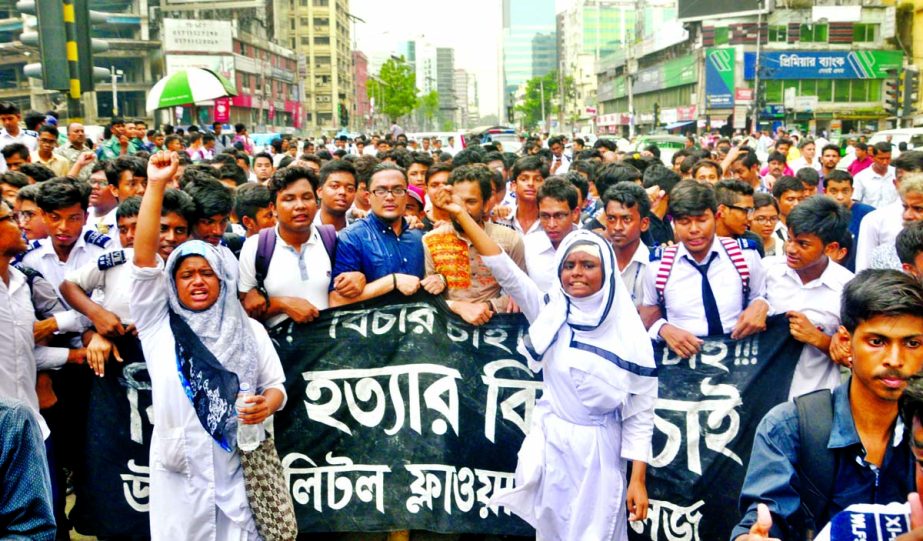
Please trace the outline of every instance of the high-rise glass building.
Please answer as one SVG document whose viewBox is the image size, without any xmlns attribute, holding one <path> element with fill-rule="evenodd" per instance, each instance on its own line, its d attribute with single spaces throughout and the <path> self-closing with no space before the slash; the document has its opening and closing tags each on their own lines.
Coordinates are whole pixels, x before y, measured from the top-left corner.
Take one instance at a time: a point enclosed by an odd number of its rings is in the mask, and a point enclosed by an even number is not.
<svg viewBox="0 0 923 541">
<path fill-rule="evenodd" d="M 557 60 L 555 33 L 555 0 L 503 0 L 502 5 L 502 41 L 502 84 L 503 94 L 501 102 L 504 109 L 510 104 L 510 97 L 517 87 L 532 77 L 544 75 L 556 68 Z"/>
</svg>

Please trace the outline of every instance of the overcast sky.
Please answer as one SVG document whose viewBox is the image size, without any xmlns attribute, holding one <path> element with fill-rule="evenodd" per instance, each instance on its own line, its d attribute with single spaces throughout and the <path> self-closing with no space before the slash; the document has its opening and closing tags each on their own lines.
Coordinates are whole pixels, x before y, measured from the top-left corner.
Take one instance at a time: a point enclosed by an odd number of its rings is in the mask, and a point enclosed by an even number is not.
<svg viewBox="0 0 923 541">
<path fill-rule="evenodd" d="M 392 52 L 399 42 L 417 39 L 422 35 L 436 47 L 450 47 L 455 49 L 455 66 L 473 73 L 477 79 L 480 115 L 498 114 L 498 52 L 500 45 L 501 23 L 501 2 L 497 0 L 402 0 L 398 2 L 383 2 L 379 0 L 350 0 L 350 12 L 366 21 L 355 25 L 358 49 L 371 56 L 374 51 Z"/>
</svg>

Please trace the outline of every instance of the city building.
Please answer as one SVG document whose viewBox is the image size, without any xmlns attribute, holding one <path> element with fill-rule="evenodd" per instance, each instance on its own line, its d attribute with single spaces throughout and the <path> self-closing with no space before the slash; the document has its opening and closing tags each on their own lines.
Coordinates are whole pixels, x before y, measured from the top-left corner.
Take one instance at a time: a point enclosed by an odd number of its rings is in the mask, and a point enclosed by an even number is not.
<svg viewBox="0 0 923 541">
<path fill-rule="evenodd" d="M 160 58 L 160 42 L 152 36 L 149 22 L 150 4 L 147 0 L 90 0 L 89 7 L 104 14 L 106 23 L 93 25 L 92 36 L 109 42 L 109 50 L 95 53 L 94 66 L 108 69 L 116 74 L 115 85 L 111 80 L 95 82 L 95 91 L 82 93 L 80 114 L 86 124 L 106 124 L 114 112 L 121 116 L 153 120 L 145 109 L 146 93 L 163 74 Z M 4 46 L 0 51 L 0 100 L 15 102 L 22 110 L 32 109 L 41 111 L 56 110 L 65 118 L 68 114 L 66 93 L 44 89 L 41 80 L 27 78 L 23 72 L 24 65 L 39 61 L 37 48 L 25 46 L 18 40 L 22 31 L 35 26 L 35 17 L 17 12 L 14 0 L 0 1 L 0 41 Z M 118 103 L 113 106 L 115 95 Z"/>
<path fill-rule="evenodd" d="M 591 131 L 597 105 L 597 87 L 596 66 L 601 58 L 622 50 L 633 41 L 637 18 L 637 2 L 630 0 L 577 0 L 557 16 L 559 73 L 564 77 L 571 77 L 574 82 L 574 100 L 569 100 L 562 94 L 559 99 L 564 99 L 562 111 L 564 126 L 572 131 Z"/>
<path fill-rule="evenodd" d="M 524 82 L 536 76 L 542 76 L 555 69 L 557 64 L 556 30 L 555 23 L 555 0 L 502 0 L 502 61 L 500 65 L 500 77 L 499 102 L 504 113 L 503 117 L 508 117 L 508 110 L 513 106 L 516 89 Z"/>
<path fill-rule="evenodd" d="M 279 41 L 305 60 L 306 69 L 303 88 L 305 107 L 305 129 L 311 133 L 327 132 L 331 134 L 348 127 L 348 114 L 344 115 L 343 111 L 353 111 L 354 88 L 353 73 L 349 4 L 347 0 L 289 0 L 269 3 L 274 5 L 275 26 Z"/>
<path fill-rule="evenodd" d="M 354 79 L 354 92 L 353 111 L 352 116 L 355 121 L 353 125 L 365 129 L 371 126 L 371 105 L 367 90 L 368 72 L 368 60 L 365 54 L 360 51 L 353 51 Z"/>
<path fill-rule="evenodd" d="M 469 121 L 471 97 L 469 93 L 470 83 L 474 80 L 465 69 L 456 69 L 454 75 L 454 94 L 457 106 L 454 122 L 456 127 L 461 128 L 468 126 Z"/>
<path fill-rule="evenodd" d="M 765 14 L 706 12 L 684 19 L 688 34 L 679 21 L 659 22 L 659 32 L 650 32 L 645 21 L 645 38 L 628 52 L 617 52 L 602 59 L 597 68 L 600 131 L 627 134 L 630 121 L 642 132 L 660 129 L 682 132 L 694 128 L 750 130 L 755 106 L 763 130 L 784 124 L 805 131 L 827 131 L 831 136 L 854 129 L 876 130 L 885 126 L 883 83 L 903 67 L 904 53 L 894 48 L 895 10 L 881 4 L 867 5 L 855 0 L 778 8 Z M 677 13 L 682 17 L 684 8 L 681 1 Z"/>
<path fill-rule="evenodd" d="M 231 124 L 242 123 L 247 125 L 251 132 L 276 131 L 302 127 L 303 109 L 299 91 L 298 60 L 294 52 L 273 42 L 268 31 L 259 24 L 254 24 L 258 17 L 265 16 L 264 5 L 248 9 L 235 9 L 233 17 L 219 10 L 206 14 L 199 11 L 196 18 L 174 18 L 174 16 L 191 16 L 190 11 L 168 12 L 159 27 L 164 53 L 164 70 L 166 75 L 191 67 L 209 68 L 227 78 L 237 89 L 237 96 L 215 101 L 214 105 L 196 107 L 196 124 L 207 125 L 215 121 Z M 169 111 L 165 112 L 162 121 L 184 125 L 192 122 L 192 107 L 185 107 L 180 116 L 175 116 Z"/>
<path fill-rule="evenodd" d="M 441 47 L 436 49 L 436 88 L 439 98 L 439 107 L 438 122 L 441 129 L 446 130 L 454 128 L 456 120 L 456 113 L 458 106 L 455 93 L 456 89 L 455 80 L 454 49 Z"/>
</svg>

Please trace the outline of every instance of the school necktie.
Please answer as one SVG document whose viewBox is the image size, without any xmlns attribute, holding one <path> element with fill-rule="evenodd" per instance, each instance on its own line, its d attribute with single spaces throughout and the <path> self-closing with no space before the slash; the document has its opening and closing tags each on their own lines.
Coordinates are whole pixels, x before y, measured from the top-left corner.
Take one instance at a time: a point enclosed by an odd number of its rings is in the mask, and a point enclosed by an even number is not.
<svg viewBox="0 0 923 541">
<path fill-rule="evenodd" d="M 708 279 L 707 273 L 710 266 L 718 256 L 718 252 L 712 252 L 707 262 L 701 265 L 696 264 L 694 260 L 688 256 L 685 256 L 690 263 L 701 275 L 702 279 L 701 283 L 702 297 L 708 328 L 708 336 L 723 335 L 723 328 L 715 297 Z"/>
</svg>

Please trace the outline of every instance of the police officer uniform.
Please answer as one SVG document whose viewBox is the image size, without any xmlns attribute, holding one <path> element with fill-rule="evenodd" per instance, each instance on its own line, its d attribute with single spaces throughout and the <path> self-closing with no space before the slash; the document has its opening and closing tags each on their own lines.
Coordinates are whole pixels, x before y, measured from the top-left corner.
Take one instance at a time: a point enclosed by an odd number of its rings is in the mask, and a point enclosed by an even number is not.
<svg viewBox="0 0 923 541">
<path fill-rule="evenodd" d="M 123 325 L 128 325 L 132 323 L 129 307 L 129 302 L 131 286 L 131 265 L 125 265 L 133 259 L 133 248 L 128 248 L 123 250 L 114 250 L 100 255 L 98 259 L 68 273 L 65 279 L 79 287 L 89 296 L 96 290 L 102 291 L 103 295 L 100 305 L 117 316 Z"/>
<path fill-rule="evenodd" d="M 51 237 L 38 240 L 38 245 L 24 256 L 22 261 L 23 265 L 34 269 L 41 273 L 52 285 L 57 290 L 67 274 L 91 262 L 95 262 L 101 255 L 111 250 L 113 242 L 110 237 L 91 231 L 84 231 L 78 238 L 71 251 L 66 262 L 60 261 L 53 247 Z M 87 320 L 74 310 L 69 310 L 55 315 L 61 332 L 79 332 L 86 328 Z M 63 299 L 62 303 L 69 307 Z"/>
<path fill-rule="evenodd" d="M 746 285 L 742 276 L 740 265 L 735 263 L 720 237 L 715 236 L 708 255 L 702 263 L 696 263 L 684 245 L 652 250 L 644 281 L 642 306 L 661 306 L 661 319 L 654 323 L 649 330 L 650 336 L 660 341 L 659 331 L 667 322 L 700 337 L 731 332 L 743 310 L 753 302 L 760 299 L 766 302 L 765 275 L 755 243 L 747 239 L 732 239 L 731 243 L 739 248 L 735 251 L 741 255 L 749 276 Z M 661 259 L 665 256 L 666 250 L 675 250 L 675 257 L 662 291 L 662 301 L 657 285 L 658 274 L 662 272 Z M 709 303 L 709 290 L 712 297 Z"/>
</svg>

